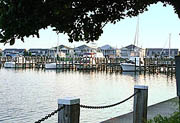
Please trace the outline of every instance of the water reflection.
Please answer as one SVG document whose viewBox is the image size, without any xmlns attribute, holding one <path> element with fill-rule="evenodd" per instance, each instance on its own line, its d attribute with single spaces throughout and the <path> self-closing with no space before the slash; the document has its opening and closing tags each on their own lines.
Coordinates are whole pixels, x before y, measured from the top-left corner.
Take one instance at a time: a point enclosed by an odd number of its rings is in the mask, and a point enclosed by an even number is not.
<svg viewBox="0 0 180 123">
<path fill-rule="evenodd" d="M 90 105 L 106 105 L 115 103 L 120 101 L 126 98 L 134 92 L 134 84 L 145 85 L 149 86 L 149 105 L 174 97 L 176 95 L 175 78 L 160 74 L 149 74 L 126 72 L 122 73 L 104 72 L 92 71 L 84 72 L 86 71 L 52 70 L 30 69 L 0 69 L 0 76 L 1 80 L 0 87 L 0 106 L 0 122 L 5 123 L 9 122 L 10 123 L 14 122 L 18 123 L 27 122 L 31 122 L 35 121 L 56 109 L 57 107 L 57 99 L 65 97 L 77 97 L 81 99 L 81 104 Z M 102 110 L 93 110 L 81 109 L 81 123 L 94 123 L 102 121 L 109 118 L 114 117 L 127 112 L 132 111 L 133 99 L 119 106 L 110 109 Z M 48 122 L 57 122 L 57 115 L 48 120 Z"/>
</svg>

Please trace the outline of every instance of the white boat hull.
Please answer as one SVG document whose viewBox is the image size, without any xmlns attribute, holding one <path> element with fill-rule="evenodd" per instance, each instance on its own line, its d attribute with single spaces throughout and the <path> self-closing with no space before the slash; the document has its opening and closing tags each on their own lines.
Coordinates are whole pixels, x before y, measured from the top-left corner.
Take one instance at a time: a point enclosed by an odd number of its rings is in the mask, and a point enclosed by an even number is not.
<svg viewBox="0 0 180 123">
<path fill-rule="evenodd" d="M 5 68 L 15 68 L 15 62 L 5 62 L 4 65 Z"/>
<path fill-rule="evenodd" d="M 125 72 L 132 72 L 139 71 L 139 69 L 140 71 L 139 66 L 135 66 L 135 64 L 129 63 L 121 63 L 122 71 Z M 140 69 L 142 70 L 144 69 Z M 141 65 L 141 67 L 142 67 L 142 66 Z"/>
<path fill-rule="evenodd" d="M 45 69 L 56 69 L 57 68 L 56 63 L 49 63 L 45 64 Z"/>
</svg>

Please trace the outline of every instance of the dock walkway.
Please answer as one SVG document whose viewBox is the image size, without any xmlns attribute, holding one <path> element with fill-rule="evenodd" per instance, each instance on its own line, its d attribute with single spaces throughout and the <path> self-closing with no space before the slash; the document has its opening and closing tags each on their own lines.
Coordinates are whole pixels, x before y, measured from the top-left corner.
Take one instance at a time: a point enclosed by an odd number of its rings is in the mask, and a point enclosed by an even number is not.
<svg viewBox="0 0 180 123">
<path fill-rule="evenodd" d="M 159 114 L 162 116 L 169 116 L 174 113 L 174 112 L 178 110 L 178 97 L 177 97 L 161 102 L 148 107 L 147 111 L 147 115 L 148 119 L 153 119 L 153 117 L 157 116 Z M 126 114 L 110 119 L 102 122 L 100 123 L 133 123 L 133 112 L 131 112 Z"/>
</svg>

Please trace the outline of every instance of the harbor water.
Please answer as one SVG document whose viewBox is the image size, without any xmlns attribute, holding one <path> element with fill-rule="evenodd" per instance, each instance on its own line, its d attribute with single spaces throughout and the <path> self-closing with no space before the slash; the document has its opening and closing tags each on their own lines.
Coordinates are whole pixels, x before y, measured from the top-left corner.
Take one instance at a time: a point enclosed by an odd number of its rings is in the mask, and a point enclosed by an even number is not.
<svg viewBox="0 0 180 123">
<path fill-rule="evenodd" d="M 127 73 L 93 72 L 67 71 L 46 70 L 30 69 L 6 69 L 2 68 L 0 71 L 0 123 L 32 123 L 40 119 L 46 115 L 57 109 L 57 99 L 62 98 L 69 97 L 73 97 L 80 98 L 80 104 L 86 105 L 99 106 L 113 104 L 118 102 L 128 97 L 134 93 L 134 85 L 147 85 L 149 89 L 148 96 L 148 105 L 150 105 L 172 98 L 176 96 L 176 81 L 174 76 L 169 76 L 162 74 L 149 74 Z M 126 113 L 132 111 L 133 105 L 133 98 L 120 105 L 111 108 L 94 110 L 95 109 L 81 109 L 80 114 L 80 123 L 97 123 Z M 57 114 L 43 122 L 46 123 L 57 123 Z"/>
</svg>

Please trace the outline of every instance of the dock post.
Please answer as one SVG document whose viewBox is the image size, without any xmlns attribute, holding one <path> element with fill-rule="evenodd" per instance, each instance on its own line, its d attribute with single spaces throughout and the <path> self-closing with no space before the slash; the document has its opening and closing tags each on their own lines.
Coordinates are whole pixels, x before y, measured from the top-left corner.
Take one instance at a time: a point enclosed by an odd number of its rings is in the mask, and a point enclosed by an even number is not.
<svg viewBox="0 0 180 123">
<path fill-rule="evenodd" d="M 147 121 L 147 110 L 148 94 L 148 86 L 144 86 L 136 85 L 134 86 L 134 90 L 135 94 L 137 91 L 137 93 L 134 97 L 134 104 L 133 111 L 134 109 L 133 114 L 133 123 L 146 123 Z"/>
<path fill-rule="evenodd" d="M 146 58 L 144 56 L 144 75 L 146 72 Z"/>
<path fill-rule="evenodd" d="M 175 67 L 176 79 L 176 83 L 177 91 L 177 95 L 179 98 L 179 112 L 180 110 L 180 56 L 175 56 L 175 61 L 176 69 Z"/>
<path fill-rule="evenodd" d="M 137 59 L 135 57 L 135 65 L 134 70 L 136 74 L 136 69 L 137 65 L 136 67 L 137 60 L 136 62 Z"/>
<path fill-rule="evenodd" d="M 141 58 L 139 58 L 139 72 L 140 74 L 142 70 L 141 67 Z"/>
<path fill-rule="evenodd" d="M 79 123 L 80 111 L 80 99 L 78 98 L 68 98 L 66 99 L 58 99 L 58 108 L 60 108 L 64 106 L 64 108 L 60 111 L 58 113 L 58 123 Z"/>
</svg>

